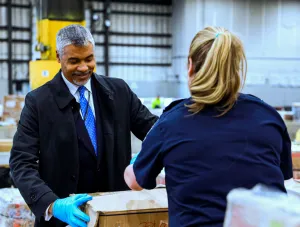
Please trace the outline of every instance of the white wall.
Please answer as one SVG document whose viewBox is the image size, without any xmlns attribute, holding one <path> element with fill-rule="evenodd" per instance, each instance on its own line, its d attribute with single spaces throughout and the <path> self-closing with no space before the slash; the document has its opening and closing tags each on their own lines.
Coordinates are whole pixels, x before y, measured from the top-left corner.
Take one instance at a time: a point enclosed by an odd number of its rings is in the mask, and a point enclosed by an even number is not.
<svg viewBox="0 0 300 227">
<path fill-rule="evenodd" d="M 188 50 L 191 40 L 198 31 L 209 25 L 225 27 L 239 35 L 245 46 L 248 62 L 248 76 L 246 86 L 243 91 L 247 93 L 251 93 L 260 97 L 272 105 L 289 105 L 294 101 L 300 101 L 300 41 L 298 41 L 300 37 L 300 1 L 292 0 L 181 0 L 173 0 L 173 72 L 179 75 L 180 82 L 178 96 L 188 96 L 186 73 L 186 67 Z"/>
</svg>

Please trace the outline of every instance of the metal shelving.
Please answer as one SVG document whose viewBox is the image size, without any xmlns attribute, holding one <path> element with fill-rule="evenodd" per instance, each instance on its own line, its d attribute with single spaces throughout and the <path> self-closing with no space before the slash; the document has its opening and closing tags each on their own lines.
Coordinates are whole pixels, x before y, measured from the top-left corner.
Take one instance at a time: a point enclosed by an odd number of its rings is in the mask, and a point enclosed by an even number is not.
<svg viewBox="0 0 300 227">
<path fill-rule="evenodd" d="M 171 66 L 171 58 L 172 38 L 170 26 L 170 22 L 172 14 L 171 5 L 171 0 L 155 0 L 125 1 L 104 0 L 100 1 L 90 0 L 84 0 L 91 16 L 86 19 L 88 25 L 90 21 L 90 27 L 96 42 L 97 70 L 105 75 L 119 77 L 130 80 L 148 78 L 154 74 L 158 80 L 162 80 Z M 32 39 L 33 34 L 32 13 L 33 7 L 30 0 L 0 0 L 0 71 L 1 69 L 0 79 L 8 79 L 8 92 L 11 94 L 15 92 L 15 85 L 22 83 L 28 83 L 29 79 L 29 62 L 32 57 Z"/>
<path fill-rule="evenodd" d="M 32 43 L 32 22 L 31 24 L 32 6 L 30 1 L 14 0 L 1 0 L 0 3 L 1 18 L 0 27 L 0 46 L 2 47 L 0 51 L 0 69 L 2 73 L 0 76 L 1 79 L 8 79 L 8 93 L 13 95 L 14 91 L 14 85 L 18 84 L 19 80 L 28 82 L 28 75 L 29 73 L 28 64 L 31 58 L 32 53 L 31 49 Z"/>
<path fill-rule="evenodd" d="M 171 1 L 134 1 L 134 5 L 131 1 L 89 1 L 91 31 L 95 39 L 96 48 L 97 66 L 102 71 L 104 75 L 120 77 L 129 80 L 138 78 L 143 79 L 141 73 L 145 75 L 149 79 L 149 74 L 153 74 L 152 71 L 158 72 L 156 76 L 162 80 L 167 71 L 171 66 L 172 35 L 170 25 L 172 15 L 171 6 Z"/>
</svg>

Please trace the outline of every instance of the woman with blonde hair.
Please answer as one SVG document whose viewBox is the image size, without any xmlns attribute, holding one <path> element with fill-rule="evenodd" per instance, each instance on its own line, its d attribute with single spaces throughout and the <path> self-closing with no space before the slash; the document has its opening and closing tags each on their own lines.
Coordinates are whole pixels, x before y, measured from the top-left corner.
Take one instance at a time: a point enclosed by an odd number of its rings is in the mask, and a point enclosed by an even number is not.
<svg viewBox="0 0 300 227">
<path fill-rule="evenodd" d="M 176 101 L 167 107 L 142 144 L 142 148 L 133 165 L 129 165 L 125 170 L 124 177 L 127 184 L 132 190 L 151 189 L 156 187 L 156 178 L 164 166 L 169 205 L 169 223 L 170 227 L 199 226 L 222 227 L 226 208 L 226 197 L 230 190 L 240 187 L 251 188 L 260 183 L 278 190 L 285 192 L 284 180 L 292 178 L 291 147 L 290 141 L 285 124 L 276 110 L 255 96 L 239 93 L 244 83 L 246 75 L 246 62 L 244 48 L 239 38 L 227 30 L 217 27 L 208 27 L 196 34 L 191 43 L 188 58 L 188 75 L 190 98 Z"/>
</svg>

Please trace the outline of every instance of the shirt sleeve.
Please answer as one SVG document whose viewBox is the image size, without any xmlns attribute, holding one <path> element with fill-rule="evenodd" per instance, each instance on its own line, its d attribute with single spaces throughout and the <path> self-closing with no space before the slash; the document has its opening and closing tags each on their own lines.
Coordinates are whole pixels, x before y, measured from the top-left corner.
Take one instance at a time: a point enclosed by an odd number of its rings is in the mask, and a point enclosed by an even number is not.
<svg viewBox="0 0 300 227">
<path fill-rule="evenodd" d="M 285 180 L 291 179 L 293 176 L 292 160 L 291 151 L 291 141 L 286 128 L 283 135 L 283 147 L 281 155 L 281 160 L 280 167 L 283 174 Z"/>
<path fill-rule="evenodd" d="M 142 144 L 142 148 L 135 161 L 133 165 L 133 169 L 135 174 L 137 183 L 143 188 L 148 189 L 152 189 L 156 187 L 156 179 L 159 174 L 163 168 L 163 154 L 162 156 L 163 141 L 164 141 L 159 122 L 157 122 L 149 132 L 146 137 Z"/>
<path fill-rule="evenodd" d="M 44 217 L 45 221 L 49 221 L 52 217 L 54 215 L 49 214 L 48 209 L 49 211 L 50 206 L 50 204 L 45 212 Z"/>
</svg>

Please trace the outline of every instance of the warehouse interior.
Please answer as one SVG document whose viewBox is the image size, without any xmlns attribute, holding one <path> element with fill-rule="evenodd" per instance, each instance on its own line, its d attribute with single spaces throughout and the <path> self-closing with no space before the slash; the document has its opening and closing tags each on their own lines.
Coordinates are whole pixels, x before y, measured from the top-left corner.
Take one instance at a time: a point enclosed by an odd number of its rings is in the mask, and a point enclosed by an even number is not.
<svg viewBox="0 0 300 227">
<path fill-rule="evenodd" d="M 195 32 L 208 25 L 216 25 L 225 27 L 234 31 L 240 35 L 245 45 L 248 61 L 248 74 L 245 92 L 257 95 L 273 106 L 291 106 L 293 102 L 299 101 L 299 88 L 300 83 L 298 78 L 299 46 L 297 39 L 299 35 L 299 21 L 298 14 L 300 5 L 298 1 L 277 1 L 273 0 L 257 1 L 233 1 L 229 0 L 217 1 L 155 1 L 151 4 L 146 1 L 111 1 L 110 6 L 111 10 L 109 14 L 109 43 L 107 48 L 104 30 L 104 13 L 105 1 L 85 1 L 85 18 L 86 26 L 91 29 L 96 41 L 97 73 L 108 76 L 118 77 L 126 80 L 140 97 L 155 97 L 159 92 L 162 97 L 184 97 L 188 95 L 186 87 L 186 70 L 185 65 L 188 47 Z M 25 94 L 30 90 L 28 62 L 32 60 L 40 59 L 40 52 L 36 51 L 37 41 L 36 37 L 37 5 L 33 2 L 19 0 L 21 1 L 12 1 L 11 6 L 5 1 L 1 1 L 1 72 L 1 96 L 8 94 Z M 105 48 L 109 49 L 106 53 Z"/>
<path fill-rule="evenodd" d="M 188 86 L 188 57 L 191 41 L 197 32 L 209 26 L 217 26 L 226 28 L 238 36 L 244 44 L 247 61 L 247 79 L 241 92 L 254 95 L 274 108 L 280 115 L 286 126 L 291 142 L 294 180 L 300 179 L 300 30 L 300 0 L 75 0 L 54 1 L 46 0 L 0 0 L 0 145 L 0 188 L 6 189 L 14 187 L 9 164 L 10 152 L 23 108 L 25 104 L 24 99 L 26 95 L 52 79 L 61 67 L 56 58 L 55 39 L 58 29 L 74 23 L 83 25 L 90 31 L 95 41 L 94 49 L 96 64 L 95 72 L 105 77 L 119 78 L 125 81 L 142 103 L 153 114 L 160 116 L 168 105 L 177 100 L 190 97 Z M 142 141 L 131 133 L 131 150 L 133 156 L 142 149 Z M 12 226 L 4 223 L 0 208 L 0 226 Z M 295 225 L 273 225 L 260 225 L 261 226 L 293 226 Z M 300 185 L 292 186 L 298 188 L 298 196 L 300 196 Z M 0 203 L 2 198 L 0 189 Z"/>
</svg>

